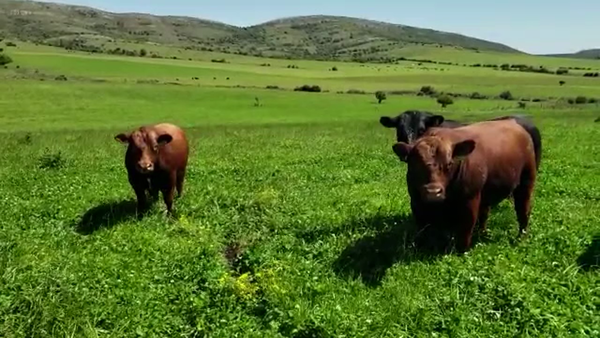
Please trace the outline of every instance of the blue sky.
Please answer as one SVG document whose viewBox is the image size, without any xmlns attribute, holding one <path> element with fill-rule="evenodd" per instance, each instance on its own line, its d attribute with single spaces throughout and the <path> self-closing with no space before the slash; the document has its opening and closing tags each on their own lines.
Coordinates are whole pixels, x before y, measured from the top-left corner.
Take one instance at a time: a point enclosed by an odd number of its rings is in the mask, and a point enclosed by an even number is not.
<svg viewBox="0 0 600 338">
<path fill-rule="evenodd" d="M 319 14 L 352 16 L 457 33 L 502 43 L 529 53 L 558 53 L 575 52 L 583 49 L 600 48 L 600 0 L 571 0 L 567 1 L 519 0 L 488 1 L 482 0 L 426 0 L 420 1 L 392 0 L 224 0 L 88 0 L 54 0 L 57 2 L 84 5 L 115 12 L 138 12 L 165 15 L 182 15 L 214 20 L 239 26 L 247 26 L 283 17 Z"/>
</svg>

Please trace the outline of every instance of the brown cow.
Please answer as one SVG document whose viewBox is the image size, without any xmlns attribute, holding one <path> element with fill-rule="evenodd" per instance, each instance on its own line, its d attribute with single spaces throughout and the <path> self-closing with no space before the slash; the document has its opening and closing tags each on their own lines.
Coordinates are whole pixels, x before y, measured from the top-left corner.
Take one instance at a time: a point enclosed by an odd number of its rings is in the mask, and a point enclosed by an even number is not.
<svg viewBox="0 0 600 338">
<path fill-rule="evenodd" d="M 115 137 L 117 141 L 128 144 L 125 160 L 125 164 L 128 174 L 129 181 L 137 196 L 138 209 L 143 210 L 147 207 L 147 201 L 146 192 L 148 191 L 153 199 L 157 199 L 159 190 L 161 191 L 169 214 L 171 214 L 175 190 L 177 188 L 178 196 L 182 195 L 183 185 L 189 153 L 188 144 L 185 134 L 178 126 L 165 123 L 148 126 L 143 126 L 128 134 L 120 134 Z"/>
<path fill-rule="evenodd" d="M 411 198 L 411 208 L 417 224 L 421 228 L 430 225 L 437 227 L 450 222 L 458 238 L 458 249 L 463 252 L 469 249 L 475 225 L 479 223 L 481 230 L 485 232 L 487 219 L 491 208 L 510 196 L 514 195 L 514 205 L 520 228 L 520 235 L 525 234 L 528 228 L 532 194 L 536 178 L 536 160 L 533 142 L 527 131 L 514 120 L 486 121 L 455 129 L 443 128 L 432 128 L 420 139 L 412 145 L 402 142 L 394 144 L 393 149 L 400 159 L 408 164 L 407 183 L 409 194 Z"/>
</svg>

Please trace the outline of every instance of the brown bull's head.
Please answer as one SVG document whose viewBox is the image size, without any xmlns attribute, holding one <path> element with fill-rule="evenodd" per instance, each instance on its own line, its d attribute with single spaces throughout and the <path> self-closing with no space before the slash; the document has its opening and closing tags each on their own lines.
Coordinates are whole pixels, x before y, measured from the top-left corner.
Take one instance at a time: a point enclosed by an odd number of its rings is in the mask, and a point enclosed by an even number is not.
<svg viewBox="0 0 600 338">
<path fill-rule="evenodd" d="M 474 140 L 466 140 L 461 142 L 455 143 L 439 137 L 432 136 L 422 138 L 413 145 L 401 142 L 394 145 L 393 149 L 401 161 L 408 163 L 408 170 L 409 184 L 418 188 L 423 200 L 430 202 L 439 202 L 445 200 L 446 196 L 446 190 L 459 161 L 471 154 L 475 148 L 476 144 Z"/>
<path fill-rule="evenodd" d="M 116 136 L 115 139 L 120 142 L 129 144 L 128 156 L 132 156 L 132 160 L 135 164 L 136 169 L 141 173 L 148 173 L 153 172 L 156 163 L 158 159 L 158 155 L 160 148 L 172 141 L 172 136 L 168 134 L 157 134 L 153 129 L 141 128 L 129 134 L 122 133 Z"/>
</svg>

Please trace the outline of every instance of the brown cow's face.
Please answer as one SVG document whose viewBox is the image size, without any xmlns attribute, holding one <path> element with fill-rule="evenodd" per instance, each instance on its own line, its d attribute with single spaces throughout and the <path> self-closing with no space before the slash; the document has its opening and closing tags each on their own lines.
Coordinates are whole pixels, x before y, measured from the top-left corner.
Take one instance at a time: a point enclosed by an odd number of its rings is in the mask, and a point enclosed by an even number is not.
<svg viewBox="0 0 600 338">
<path fill-rule="evenodd" d="M 425 137 L 413 145 L 402 143 L 398 143 L 393 146 L 394 151 L 402 161 L 407 163 L 411 182 L 410 183 L 418 188 L 424 201 L 433 202 L 439 202 L 445 200 L 446 196 L 446 190 L 457 162 L 469 155 L 475 149 L 475 142 L 472 140 L 468 140 L 457 143 L 452 143 L 437 137 Z"/>
<path fill-rule="evenodd" d="M 136 165 L 136 168 L 139 172 L 144 174 L 153 172 L 157 161 L 159 152 L 162 146 L 172 141 L 172 137 L 167 134 L 157 135 L 153 130 L 140 129 L 128 134 L 120 134 L 115 137 L 115 139 L 123 143 L 128 143 L 130 148 L 131 154 Z"/>
</svg>

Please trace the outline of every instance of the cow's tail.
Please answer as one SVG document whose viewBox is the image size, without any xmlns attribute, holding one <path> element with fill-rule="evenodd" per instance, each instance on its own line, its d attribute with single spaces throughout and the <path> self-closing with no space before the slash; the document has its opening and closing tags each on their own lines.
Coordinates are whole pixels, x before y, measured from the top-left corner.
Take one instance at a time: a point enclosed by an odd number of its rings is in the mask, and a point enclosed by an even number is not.
<svg viewBox="0 0 600 338">
<path fill-rule="evenodd" d="M 540 132 L 538 128 L 534 125 L 532 121 L 524 117 L 520 116 L 515 116 L 515 121 L 522 127 L 527 131 L 531 138 L 534 146 L 535 157 L 536 163 L 536 170 L 538 170 L 540 165 L 542 153 L 542 137 Z"/>
</svg>

